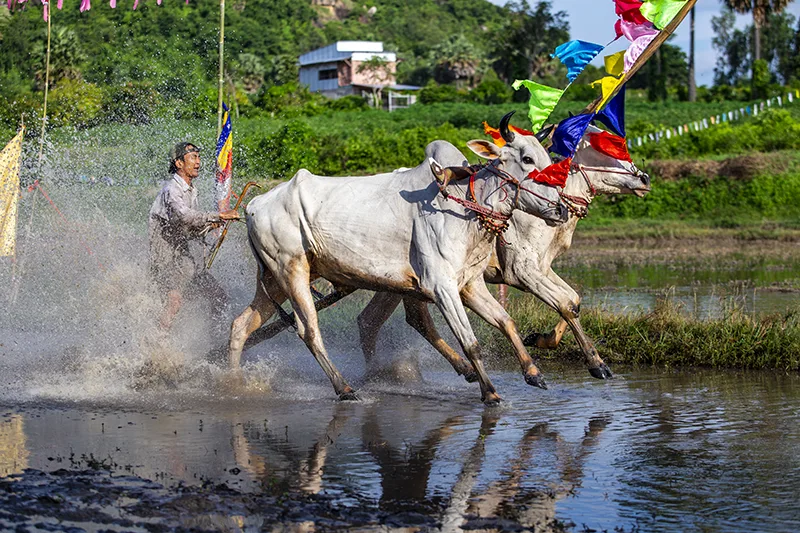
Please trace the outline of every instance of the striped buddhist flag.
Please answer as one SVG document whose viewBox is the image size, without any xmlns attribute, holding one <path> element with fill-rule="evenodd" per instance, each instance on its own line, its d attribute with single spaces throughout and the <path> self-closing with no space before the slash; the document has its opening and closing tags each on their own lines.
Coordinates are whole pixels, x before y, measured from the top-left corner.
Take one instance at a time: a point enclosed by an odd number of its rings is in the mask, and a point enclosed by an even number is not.
<svg viewBox="0 0 800 533">
<path fill-rule="evenodd" d="M 216 153 L 215 196 L 216 207 L 219 212 L 227 211 L 231 209 L 230 203 L 232 184 L 232 130 L 230 116 L 228 107 L 223 103 L 223 127 L 217 142 Z"/>
<path fill-rule="evenodd" d="M 22 141 L 24 134 L 24 127 L 8 144 L 0 153 L 0 257 L 15 256 L 17 211 L 20 186 L 19 173 L 21 154 Z"/>
</svg>

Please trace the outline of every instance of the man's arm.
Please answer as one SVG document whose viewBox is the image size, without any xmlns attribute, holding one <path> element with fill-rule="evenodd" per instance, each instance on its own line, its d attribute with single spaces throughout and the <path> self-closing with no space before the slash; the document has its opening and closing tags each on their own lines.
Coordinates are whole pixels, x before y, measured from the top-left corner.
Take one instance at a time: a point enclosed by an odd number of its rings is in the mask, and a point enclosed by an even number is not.
<svg viewBox="0 0 800 533">
<path fill-rule="evenodd" d="M 201 231 L 211 224 L 220 222 L 221 219 L 219 213 L 208 213 L 191 208 L 184 200 L 181 196 L 177 195 L 170 191 L 167 197 L 167 206 L 172 215 L 176 217 L 178 221 L 191 230 Z"/>
</svg>

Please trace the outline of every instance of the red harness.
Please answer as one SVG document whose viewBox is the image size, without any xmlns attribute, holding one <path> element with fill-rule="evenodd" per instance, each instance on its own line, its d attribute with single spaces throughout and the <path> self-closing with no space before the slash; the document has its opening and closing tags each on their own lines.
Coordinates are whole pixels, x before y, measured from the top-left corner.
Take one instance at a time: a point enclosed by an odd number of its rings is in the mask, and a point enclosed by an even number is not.
<svg viewBox="0 0 800 533">
<path fill-rule="evenodd" d="M 472 167 L 474 171 L 470 174 L 468 191 L 469 199 L 465 199 L 453 196 L 448 193 L 442 184 L 438 184 L 439 189 L 444 198 L 452 200 L 475 213 L 482 227 L 499 238 L 499 242 L 503 245 L 507 244 L 502 235 L 508 228 L 508 221 L 512 216 L 492 210 L 477 203 L 475 192 L 475 178 L 482 171 L 488 171 L 500 178 L 502 182 L 501 189 L 504 189 L 505 185 L 510 183 L 516 187 L 513 203 L 513 209 L 518 208 L 519 194 L 522 189 L 552 206 L 556 206 L 559 202 L 554 202 L 535 192 L 523 186 L 519 180 L 498 167 L 499 159 L 495 159 L 484 165 Z M 525 178 L 537 181 L 532 172 Z M 502 201 L 508 198 L 508 194 Z"/>
</svg>

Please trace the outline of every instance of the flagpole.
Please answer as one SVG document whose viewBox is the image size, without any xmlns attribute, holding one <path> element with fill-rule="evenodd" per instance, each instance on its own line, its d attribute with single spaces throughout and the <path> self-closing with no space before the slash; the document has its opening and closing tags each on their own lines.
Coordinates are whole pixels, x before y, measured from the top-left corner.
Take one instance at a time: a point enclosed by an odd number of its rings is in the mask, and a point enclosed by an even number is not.
<svg viewBox="0 0 800 533">
<path fill-rule="evenodd" d="M 224 65 L 223 61 L 224 57 L 224 39 L 225 17 L 225 0 L 220 0 L 220 24 L 219 47 L 219 68 L 218 91 L 218 117 L 217 140 L 222 132 L 222 116 L 223 112 L 222 108 L 224 85 Z"/>
<path fill-rule="evenodd" d="M 697 0 L 689 0 L 668 25 L 656 36 L 637 59 L 628 72 L 624 74 L 620 81 L 610 95 L 605 98 L 601 95 L 580 113 L 592 113 L 597 111 L 604 100 L 609 102 L 619 90 L 645 63 L 659 48 L 677 28 L 697 2 Z"/>
</svg>

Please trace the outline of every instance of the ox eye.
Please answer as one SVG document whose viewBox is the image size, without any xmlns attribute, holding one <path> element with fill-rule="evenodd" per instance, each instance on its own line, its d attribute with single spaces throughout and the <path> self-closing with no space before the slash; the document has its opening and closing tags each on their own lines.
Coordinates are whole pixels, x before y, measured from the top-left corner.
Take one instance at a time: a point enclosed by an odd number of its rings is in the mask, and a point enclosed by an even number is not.
<svg viewBox="0 0 800 533">
<path fill-rule="evenodd" d="M 532 158 L 528 156 L 526 156 L 522 158 L 523 163 L 530 165 L 535 163 L 534 162 Z"/>
</svg>

